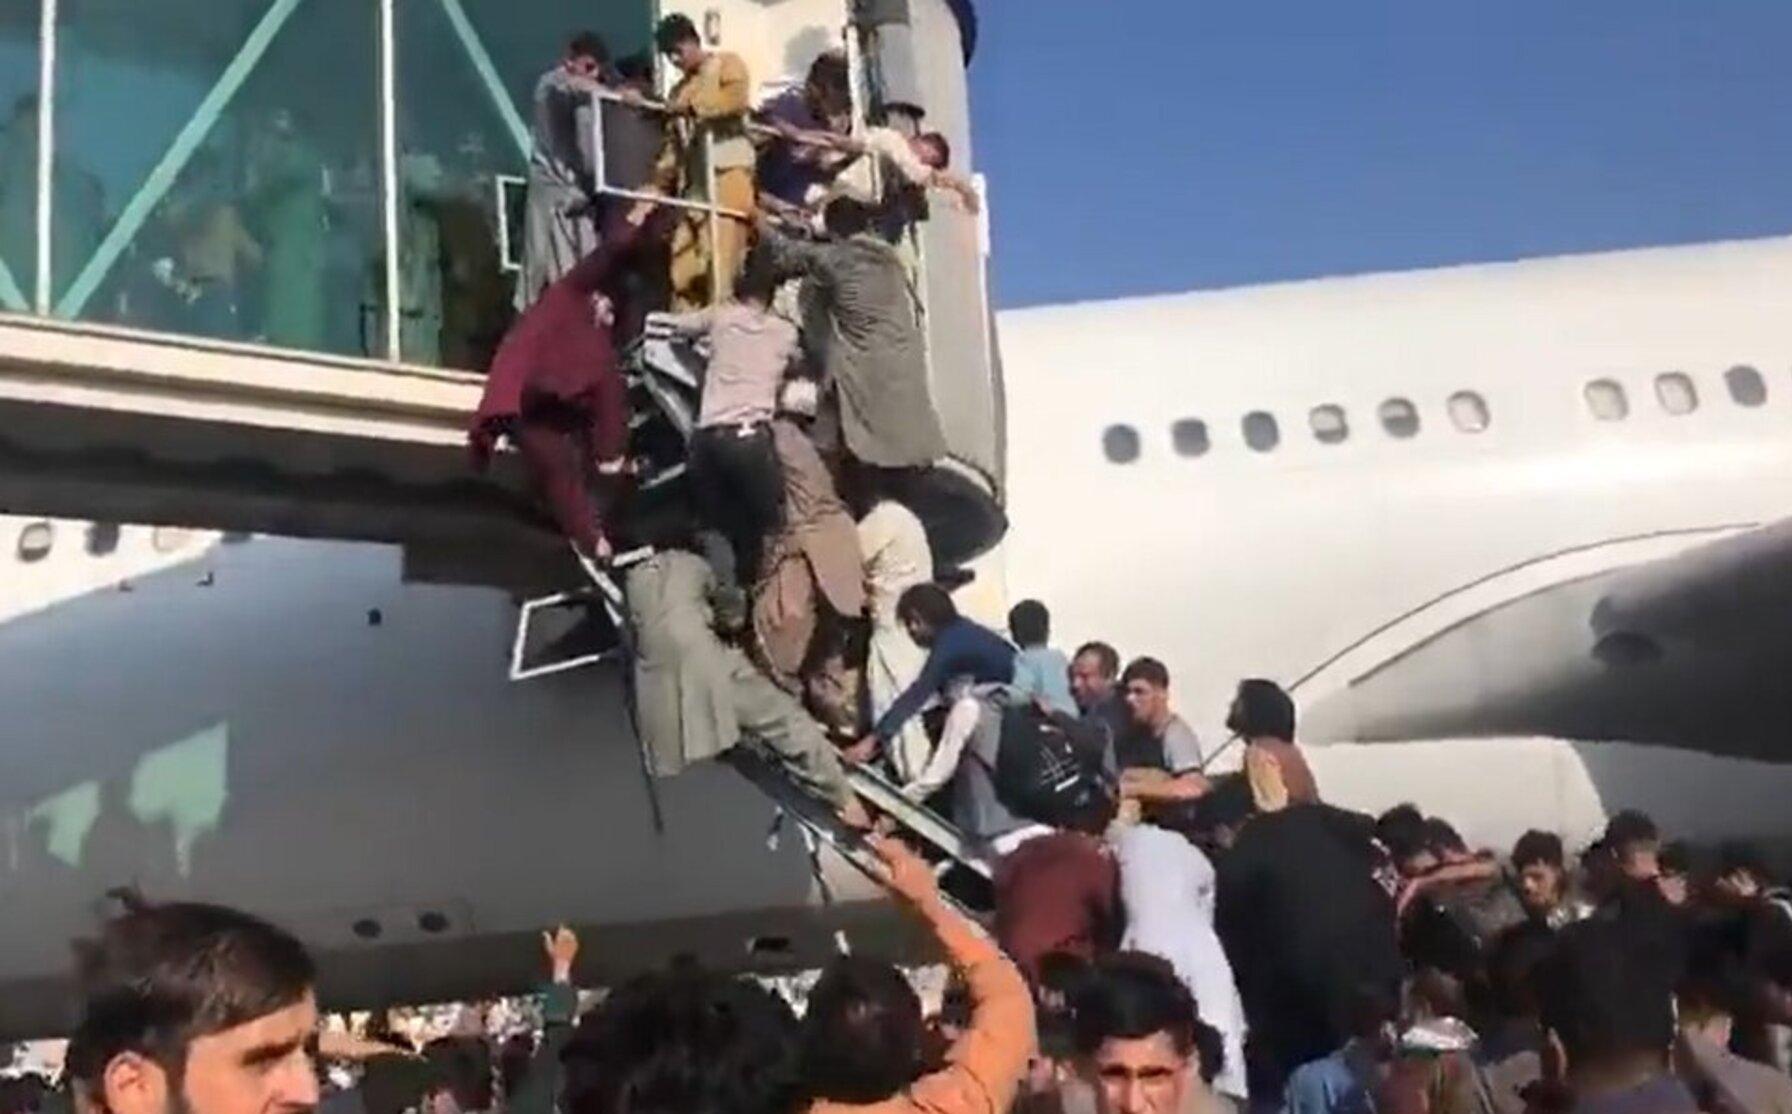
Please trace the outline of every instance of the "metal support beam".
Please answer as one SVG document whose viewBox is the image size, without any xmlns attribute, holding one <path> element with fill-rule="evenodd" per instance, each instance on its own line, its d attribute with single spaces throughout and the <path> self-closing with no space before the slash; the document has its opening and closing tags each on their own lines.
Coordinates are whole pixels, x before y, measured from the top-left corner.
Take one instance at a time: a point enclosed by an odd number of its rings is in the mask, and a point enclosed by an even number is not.
<svg viewBox="0 0 1792 1114">
<path fill-rule="evenodd" d="M 53 270 L 53 171 L 55 147 L 55 82 L 58 34 L 58 0 L 41 0 L 39 97 L 38 112 L 35 310 L 47 316 L 51 307 Z"/>
<path fill-rule="evenodd" d="M 490 56 L 467 15 L 460 0 L 440 0 L 442 7 L 494 105 L 497 109 L 522 158 L 527 161 L 532 155 L 532 142 L 529 129 L 514 105 Z"/>
<path fill-rule="evenodd" d="M 268 9 L 141 186 L 125 206 L 118 219 L 54 309 L 59 316 L 77 317 L 193 156 L 302 0 L 273 0 Z"/>
<path fill-rule="evenodd" d="M 386 358 L 396 361 L 402 359 L 402 345 L 400 337 L 402 294 L 401 289 L 399 207 L 402 185 L 399 177 L 398 158 L 396 84 L 396 36 L 394 0 L 380 0 L 379 13 L 381 166 L 384 267 Z"/>
</svg>

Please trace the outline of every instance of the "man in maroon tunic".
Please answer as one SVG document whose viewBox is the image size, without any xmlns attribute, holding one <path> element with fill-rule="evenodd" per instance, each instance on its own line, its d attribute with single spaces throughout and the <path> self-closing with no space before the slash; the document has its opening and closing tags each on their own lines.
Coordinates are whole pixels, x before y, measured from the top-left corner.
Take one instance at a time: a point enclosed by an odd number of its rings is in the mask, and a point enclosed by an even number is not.
<svg viewBox="0 0 1792 1114">
<path fill-rule="evenodd" d="M 609 228 L 599 247 L 546 289 L 505 335 L 488 373 L 485 390 L 468 435 L 475 469 L 485 471 L 500 436 L 508 436 L 519 452 L 559 527 L 582 557 L 604 559 L 612 550 L 600 523 L 624 479 L 628 438 L 627 390 L 611 335 L 614 310 L 604 291 L 614 271 L 643 231 L 650 206 L 640 206 Z"/>
</svg>

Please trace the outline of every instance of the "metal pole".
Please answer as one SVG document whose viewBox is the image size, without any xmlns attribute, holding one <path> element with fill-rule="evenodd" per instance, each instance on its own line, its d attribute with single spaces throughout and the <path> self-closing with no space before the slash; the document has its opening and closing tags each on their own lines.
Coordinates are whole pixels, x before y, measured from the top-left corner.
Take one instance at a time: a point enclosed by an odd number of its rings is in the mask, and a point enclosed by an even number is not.
<svg viewBox="0 0 1792 1114">
<path fill-rule="evenodd" d="M 55 313 L 66 318 L 79 316 L 86 304 L 182 170 L 302 0 L 274 0 L 267 11 L 144 182 L 123 209 L 117 221 L 56 306 Z"/>
<path fill-rule="evenodd" d="M 604 114 L 606 99 L 601 91 L 594 91 L 591 96 L 592 113 L 591 132 L 593 171 L 593 189 L 601 193 L 607 185 L 607 171 L 604 138 Z"/>
<path fill-rule="evenodd" d="M 38 114 L 35 311 L 46 316 L 51 310 L 53 255 L 53 172 L 55 141 L 54 109 L 58 22 L 58 0 L 41 0 L 39 97 Z"/>
<path fill-rule="evenodd" d="M 532 148 L 529 130 L 507 92 L 494 64 L 467 15 L 460 0 L 440 0 L 453 30 L 463 46 L 488 94 L 498 111 L 521 156 L 526 160 L 530 157 Z"/>
<path fill-rule="evenodd" d="M 382 191 L 385 252 L 386 330 L 387 338 L 385 357 L 395 361 L 403 359 L 400 326 L 399 209 L 400 180 L 398 175 L 395 70 L 395 23 L 394 0 L 380 0 L 380 48 Z"/>
<path fill-rule="evenodd" d="M 710 129 L 701 129 L 705 168 L 706 188 L 705 199 L 709 207 L 708 220 L 711 285 L 709 296 L 710 305 L 718 305 L 721 300 L 721 273 L 719 231 L 720 223 L 717 178 L 713 160 L 713 137 Z M 693 121 L 693 128 L 702 128 L 698 122 Z"/>
</svg>

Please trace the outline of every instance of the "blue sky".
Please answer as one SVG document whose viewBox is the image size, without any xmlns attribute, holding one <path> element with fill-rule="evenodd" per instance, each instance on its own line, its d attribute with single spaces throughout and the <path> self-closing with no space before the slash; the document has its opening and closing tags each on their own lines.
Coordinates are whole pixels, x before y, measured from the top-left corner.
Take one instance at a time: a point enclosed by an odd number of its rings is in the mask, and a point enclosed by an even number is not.
<svg viewBox="0 0 1792 1114">
<path fill-rule="evenodd" d="M 997 299 L 1011 306 L 1634 246 L 1792 233 L 1792 0 L 1228 0 L 981 0 L 982 35 L 971 76 L 978 165 L 992 180 Z"/>
</svg>

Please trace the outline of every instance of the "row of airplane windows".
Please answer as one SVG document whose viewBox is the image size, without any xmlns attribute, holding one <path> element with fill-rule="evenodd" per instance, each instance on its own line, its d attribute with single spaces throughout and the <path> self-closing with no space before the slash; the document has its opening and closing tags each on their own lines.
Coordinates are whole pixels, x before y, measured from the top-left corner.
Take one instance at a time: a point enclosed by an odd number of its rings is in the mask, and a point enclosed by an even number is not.
<svg viewBox="0 0 1792 1114">
<path fill-rule="evenodd" d="M 59 527 L 69 525 L 46 520 L 27 523 L 19 532 L 14 551 L 19 563 L 32 564 L 46 559 L 56 547 Z M 118 549 L 122 535 L 121 527 L 114 523 L 97 522 L 87 525 L 84 531 L 83 548 L 89 557 L 107 557 Z M 160 526 L 152 529 L 150 539 L 152 548 L 158 553 L 167 554 L 175 552 L 188 543 L 193 533 L 183 528 Z"/>
<path fill-rule="evenodd" d="M 1630 416 L 1630 402 L 1624 386 L 1613 378 L 1589 380 L 1582 393 L 1590 415 L 1601 421 L 1620 421 Z M 1693 413 L 1699 406 L 1698 388 L 1691 375 L 1679 371 L 1657 374 L 1653 389 L 1662 411 L 1677 416 Z M 1483 395 L 1469 389 L 1450 394 L 1445 405 L 1446 414 L 1456 430 L 1469 435 L 1483 433 L 1491 426 L 1491 412 Z M 1385 400 L 1376 408 L 1376 418 L 1386 436 L 1401 440 L 1413 438 L 1421 431 L 1421 415 L 1413 400 L 1397 397 Z M 1766 404 L 1768 389 L 1764 377 L 1753 367 L 1739 364 L 1723 374 L 1726 390 L 1735 405 L 1752 408 Z M 1319 444 L 1338 445 L 1349 439 L 1351 431 L 1346 410 L 1338 404 L 1324 404 L 1309 410 L 1308 425 L 1312 436 Z M 1178 457 L 1201 457 L 1213 447 L 1206 421 L 1185 417 L 1170 423 L 1171 445 Z M 1241 418 L 1241 432 L 1246 446 L 1256 452 L 1271 452 L 1281 444 L 1281 429 L 1275 414 L 1254 410 Z M 1143 454 L 1140 432 L 1132 425 L 1119 423 L 1108 426 L 1102 433 L 1102 452 L 1111 463 L 1130 464 Z"/>
</svg>

